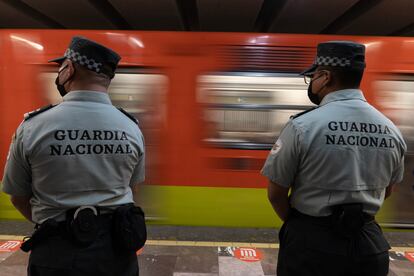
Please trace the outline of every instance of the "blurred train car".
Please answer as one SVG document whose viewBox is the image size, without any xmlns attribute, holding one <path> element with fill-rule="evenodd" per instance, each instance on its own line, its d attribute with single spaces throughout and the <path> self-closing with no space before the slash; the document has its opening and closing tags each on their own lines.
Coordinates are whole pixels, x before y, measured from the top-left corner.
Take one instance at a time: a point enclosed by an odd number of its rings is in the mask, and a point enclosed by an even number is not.
<svg viewBox="0 0 414 276">
<path fill-rule="evenodd" d="M 110 95 L 114 105 L 120 106 L 138 117 L 146 139 L 148 154 L 147 179 L 141 190 L 142 197 L 138 199 L 155 223 L 183 225 L 204 225 L 254 227 L 268 227 L 281 225 L 267 200 L 266 193 L 267 180 L 258 173 L 271 147 L 289 116 L 312 106 L 306 95 L 306 86 L 298 73 L 313 62 L 317 43 L 328 40 L 354 40 L 365 44 L 367 48 L 367 66 L 362 85 L 367 100 L 390 117 L 401 129 L 408 144 L 405 179 L 378 217 L 382 223 L 394 226 L 410 227 L 414 225 L 413 193 L 414 141 L 414 38 L 360 37 L 274 34 L 207 33 L 104 31 L 19 30 L 0 30 L 0 99 L 2 114 L 0 118 L 0 168 L 4 166 L 12 134 L 21 121 L 23 114 L 46 104 L 60 102 L 54 83 L 58 67 L 48 64 L 47 60 L 63 53 L 73 35 L 82 35 L 107 45 L 119 52 L 122 57 L 118 73 L 111 86 Z M 13 218 L 20 217 L 10 204 L 7 195 L 0 194 L 0 218 Z"/>
</svg>

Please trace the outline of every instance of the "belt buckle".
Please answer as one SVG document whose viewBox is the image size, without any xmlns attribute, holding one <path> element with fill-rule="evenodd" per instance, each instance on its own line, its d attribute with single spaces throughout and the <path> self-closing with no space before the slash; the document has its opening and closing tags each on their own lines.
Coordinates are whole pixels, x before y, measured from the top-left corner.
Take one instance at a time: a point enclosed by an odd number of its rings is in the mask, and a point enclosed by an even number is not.
<svg viewBox="0 0 414 276">
<path fill-rule="evenodd" d="M 81 206 L 75 210 L 73 217 L 73 220 L 76 219 L 80 211 L 84 210 L 85 209 L 91 209 L 96 217 L 97 216 L 99 215 L 98 209 L 94 206 L 86 205 L 88 206 Z"/>
</svg>

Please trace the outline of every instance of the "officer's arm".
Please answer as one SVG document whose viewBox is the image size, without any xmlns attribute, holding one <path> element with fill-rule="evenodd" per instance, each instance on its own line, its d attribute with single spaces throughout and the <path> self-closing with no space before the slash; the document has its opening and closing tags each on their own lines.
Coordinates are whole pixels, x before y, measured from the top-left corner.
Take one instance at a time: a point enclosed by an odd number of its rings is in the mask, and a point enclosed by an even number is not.
<svg viewBox="0 0 414 276">
<path fill-rule="evenodd" d="M 24 217 L 31 221 L 32 221 L 31 212 L 31 206 L 29 201 L 32 195 L 31 181 L 32 183 L 31 174 L 31 170 L 27 155 L 24 150 L 23 141 L 23 126 L 21 124 L 13 137 L 6 163 L 2 184 L 3 192 L 10 195 L 12 204 L 21 212 Z"/>
<path fill-rule="evenodd" d="M 141 136 L 142 142 L 142 149 L 139 149 L 140 155 L 140 157 L 137 165 L 135 166 L 133 174 L 130 181 L 130 186 L 132 190 L 134 201 L 137 206 L 140 203 L 138 202 L 140 191 L 141 191 L 140 184 L 142 184 L 145 180 L 145 155 L 144 144 L 144 140 L 143 136 Z"/>
<path fill-rule="evenodd" d="M 288 216 L 288 215 L 290 208 L 288 196 L 289 189 L 271 181 L 269 181 L 268 188 L 268 198 L 273 208 L 278 215 L 281 219 L 283 221 L 285 221 Z"/>
<path fill-rule="evenodd" d="M 31 209 L 30 200 L 31 196 L 15 196 L 11 195 L 10 199 L 15 208 L 24 216 L 27 220 L 32 221 Z"/>
<path fill-rule="evenodd" d="M 300 160 L 300 154 L 301 142 L 299 129 L 295 126 L 293 121 L 289 121 L 281 133 L 278 139 L 270 152 L 262 169 L 261 173 L 268 178 L 269 182 L 268 187 L 268 198 L 278 216 L 284 221 L 287 217 L 290 209 L 288 197 L 288 193 L 291 185 L 294 182 Z"/>
<path fill-rule="evenodd" d="M 402 142 L 401 147 L 401 157 L 398 164 L 393 171 L 390 183 L 387 187 L 385 191 L 385 199 L 391 196 L 391 195 L 395 190 L 397 186 L 398 183 L 402 182 L 404 175 L 404 168 L 405 160 L 404 155 L 407 149 L 406 143 Z"/>
</svg>

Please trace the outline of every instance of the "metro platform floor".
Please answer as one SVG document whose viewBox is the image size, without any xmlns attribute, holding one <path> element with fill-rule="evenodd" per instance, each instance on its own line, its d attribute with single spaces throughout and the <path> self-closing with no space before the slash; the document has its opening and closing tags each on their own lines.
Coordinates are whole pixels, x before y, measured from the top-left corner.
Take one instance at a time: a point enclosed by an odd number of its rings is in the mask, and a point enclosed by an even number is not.
<svg viewBox="0 0 414 276">
<path fill-rule="evenodd" d="M 273 229 L 222 228 L 202 227 L 163 226 L 148 226 L 149 239 L 145 247 L 138 255 L 141 276 L 162 276 L 166 275 L 179 276 L 256 276 L 275 275 L 276 271 L 278 247 L 277 240 L 277 230 Z M 20 221 L 0 221 L 0 275 L 5 276 L 14 275 L 12 276 L 26 275 L 26 267 L 29 255 L 19 250 L 19 242 L 23 236 L 31 233 L 33 225 L 29 223 Z M 385 234 L 393 248 L 390 252 L 390 271 L 389 275 L 396 276 L 414 275 L 414 232 L 405 232 L 387 231 Z"/>
</svg>

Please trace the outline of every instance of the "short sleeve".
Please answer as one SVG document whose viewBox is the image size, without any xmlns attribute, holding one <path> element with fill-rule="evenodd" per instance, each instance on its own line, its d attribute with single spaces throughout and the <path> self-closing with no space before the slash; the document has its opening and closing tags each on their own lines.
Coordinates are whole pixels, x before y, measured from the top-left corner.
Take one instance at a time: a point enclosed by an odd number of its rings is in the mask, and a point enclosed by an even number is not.
<svg viewBox="0 0 414 276">
<path fill-rule="evenodd" d="M 138 162 L 135 167 L 131 178 L 130 185 L 131 187 L 136 184 L 143 182 L 144 182 L 145 178 L 145 149 L 144 140 L 142 136 L 143 145 L 143 149 L 141 150 L 141 154 L 139 159 Z"/>
<path fill-rule="evenodd" d="M 401 152 L 401 157 L 399 161 L 396 166 L 396 167 L 393 171 L 391 179 L 391 183 L 393 184 L 402 182 L 404 175 L 404 161 L 405 161 L 404 157 L 405 153 L 407 150 L 407 146 L 401 137 L 402 142 L 400 146 Z"/>
<path fill-rule="evenodd" d="M 23 128 L 23 124 L 21 124 L 14 135 L 10 147 L 7 159 L 2 182 L 2 188 L 4 192 L 11 195 L 20 196 L 30 196 L 32 193 L 32 187 L 31 189 L 32 179 L 31 168 L 28 160 L 25 151 L 23 140 L 24 133 Z"/>
<path fill-rule="evenodd" d="M 298 167 L 300 148 L 299 150 L 300 142 L 300 134 L 298 130 L 294 125 L 292 120 L 287 123 L 287 124 L 281 133 L 278 139 L 271 150 L 261 171 L 261 174 L 267 177 L 271 181 L 285 187 L 290 187 L 294 180 Z"/>
</svg>

